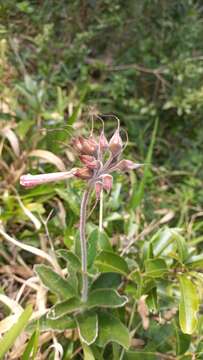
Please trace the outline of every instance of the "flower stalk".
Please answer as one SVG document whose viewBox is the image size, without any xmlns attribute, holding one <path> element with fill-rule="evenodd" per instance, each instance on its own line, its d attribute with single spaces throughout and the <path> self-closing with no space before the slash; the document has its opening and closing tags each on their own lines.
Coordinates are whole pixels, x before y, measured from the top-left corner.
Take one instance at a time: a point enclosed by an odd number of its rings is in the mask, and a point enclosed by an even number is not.
<svg viewBox="0 0 203 360">
<path fill-rule="evenodd" d="M 81 252 L 82 272 L 82 285 L 81 298 L 82 302 L 86 302 L 87 301 L 88 293 L 88 283 L 87 262 L 87 250 L 86 231 L 86 227 L 87 207 L 89 198 L 91 191 L 91 187 L 88 187 L 84 192 L 81 204 L 80 213 L 80 238 Z"/>
</svg>

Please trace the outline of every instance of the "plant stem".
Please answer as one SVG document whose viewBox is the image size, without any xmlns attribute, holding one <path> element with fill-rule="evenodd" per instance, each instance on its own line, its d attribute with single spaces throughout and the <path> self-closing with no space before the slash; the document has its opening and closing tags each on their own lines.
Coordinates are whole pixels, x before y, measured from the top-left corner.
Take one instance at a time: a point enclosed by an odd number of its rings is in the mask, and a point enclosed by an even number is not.
<svg viewBox="0 0 203 360">
<path fill-rule="evenodd" d="M 88 291 L 88 284 L 87 263 L 87 247 L 85 231 L 86 224 L 86 220 L 87 206 L 91 189 L 89 186 L 84 192 L 81 204 L 80 213 L 80 238 L 81 250 L 82 270 L 82 287 L 81 298 L 82 302 L 86 302 L 87 301 Z"/>
<path fill-rule="evenodd" d="M 100 202 L 99 217 L 99 229 L 100 233 L 102 232 L 103 228 L 103 188 L 101 191 L 100 198 Z"/>
</svg>

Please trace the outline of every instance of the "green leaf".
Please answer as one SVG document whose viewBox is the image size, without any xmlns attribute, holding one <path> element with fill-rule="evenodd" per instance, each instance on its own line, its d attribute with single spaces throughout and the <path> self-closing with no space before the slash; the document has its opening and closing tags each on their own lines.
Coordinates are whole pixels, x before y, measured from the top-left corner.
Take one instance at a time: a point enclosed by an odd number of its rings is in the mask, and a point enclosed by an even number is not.
<svg viewBox="0 0 203 360">
<path fill-rule="evenodd" d="M 82 345 L 83 350 L 84 360 L 95 360 L 95 358 L 91 349 L 88 345 L 83 342 Z"/>
<path fill-rule="evenodd" d="M 174 326 L 176 337 L 176 355 L 181 355 L 185 353 L 188 349 L 190 345 L 191 340 L 191 336 L 187 334 L 183 334 L 178 327 L 174 321 Z"/>
<path fill-rule="evenodd" d="M 184 263 L 188 256 L 188 250 L 187 245 L 185 240 L 177 231 L 173 231 L 174 237 L 176 242 L 179 255 L 181 262 Z"/>
<path fill-rule="evenodd" d="M 50 267 L 43 265 L 35 265 L 35 270 L 43 284 L 52 292 L 59 296 L 61 299 L 65 299 L 73 297 L 76 293 L 75 289 L 72 287 L 68 281 L 64 279 L 50 268 Z"/>
<path fill-rule="evenodd" d="M 37 328 L 33 334 L 28 342 L 28 343 L 22 356 L 22 360 L 35 360 L 35 357 L 37 353 L 38 348 L 39 336 L 39 329 L 38 324 L 36 324 Z M 32 357 L 31 355 L 32 352 Z"/>
<path fill-rule="evenodd" d="M 127 360 L 141 360 L 139 359 L 146 360 L 157 360 L 157 356 L 155 352 L 145 351 L 140 350 L 142 351 L 137 350 L 139 351 L 126 351 L 124 359 Z"/>
<path fill-rule="evenodd" d="M 92 291 L 89 295 L 87 303 L 87 307 L 91 308 L 92 307 L 108 307 L 115 308 L 124 306 L 128 300 L 127 296 L 123 296 L 119 295 L 117 291 L 113 289 L 99 289 Z"/>
<path fill-rule="evenodd" d="M 169 255 L 172 251 L 177 249 L 180 261 L 184 264 L 184 262 L 188 256 L 188 251 L 187 246 L 185 240 L 179 233 L 179 229 L 173 228 L 166 228 L 163 230 L 161 230 L 156 233 L 151 240 L 151 241 L 153 248 L 153 252 L 154 256 L 159 257 L 160 255 L 165 256 Z"/>
<path fill-rule="evenodd" d="M 117 289 L 121 282 L 121 275 L 117 273 L 103 273 L 99 275 L 97 279 L 93 282 L 91 286 L 91 290 L 99 289 L 104 288 L 112 288 Z"/>
<path fill-rule="evenodd" d="M 159 258 L 160 259 L 156 258 L 157 259 L 149 259 L 145 261 L 145 266 L 146 276 L 150 277 L 157 278 L 161 277 L 168 271 L 167 266 L 164 260 Z"/>
<path fill-rule="evenodd" d="M 99 251 L 103 250 L 110 251 L 112 250 L 112 248 L 108 237 L 104 231 L 100 232 L 98 228 L 95 228 L 91 233 L 88 239 L 88 267 L 90 268 L 93 264 L 95 258 L 98 252 Z"/>
<path fill-rule="evenodd" d="M 158 288 L 154 287 L 149 291 L 147 298 L 146 297 L 146 302 L 148 307 L 151 312 L 158 313 L 159 309 L 158 308 L 157 293 L 157 289 Z"/>
<path fill-rule="evenodd" d="M 63 316 L 58 319 L 59 318 L 55 319 L 48 318 L 47 314 L 44 315 L 39 318 L 41 319 L 31 321 L 31 323 L 27 326 L 26 330 L 30 332 L 34 330 L 36 327 L 38 322 L 39 324 L 39 326 L 40 332 L 49 331 L 53 330 L 58 332 L 63 331 L 67 329 L 74 329 L 76 326 L 74 319 L 66 315 Z"/>
<path fill-rule="evenodd" d="M 130 345 L 130 339 L 129 332 L 126 326 L 123 325 L 119 319 L 106 312 L 101 312 L 99 315 L 99 331 L 98 338 L 96 342 L 99 346 L 104 347 L 110 342 L 115 342 L 119 344 L 126 349 L 128 349 Z"/>
<path fill-rule="evenodd" d="M 161 255 L 168 255 L 172 250 L 173 234 L 171 230 L 172 229 L 166 228 L 164 230 L 160 230 L 152 237 L 151 241 L 153 248 L 153 252 L 154 256 L 158 257 Z"/>
<path fill-rule="evenodd" d="M 0 343 L 0 359 L 2 359 L 7 352 L 14 343 L 16 339 L 21 333 L 24 329 L 28 322 L 32 314 L 32 307 L 33 306 L 29 305 L 27 307 L 20 316 L 15 324 L 11 327 L 9 331 L 5 333 L 5 335 L 1 338 Z"/>
<path fill-rule="evenodd" d="M 179 278 L 181 295 L 179 307 L 179 319 L 180 325 L 182 332 L 187 334 L 191 334 L 195 331 L 197 324 L 197 314 L 199 307 L 199 301 L 198 290 L 194 284 L 192 282 L 187 276 L 188 275 L 181 275 Z"/>
<path fill-rule="evenodd" d="M 89 295 L 87 303 L 87 306 L 94 307 L 94 306 L 105 307 L 110 307 L 115 308 L 124 306 L 128 301 L 128 297 L 120 295 L 115 289 L 105 288 L 107 289 L 99 289 L 92 291 Z"/>
<path fill-rule="evenodd" d="M 98 252 L 98 230 L 96 229 L 92 231 L 88 239 L 88 255 L 87 260 L 88 264 L 88 268 L 91 268 L 93 264 L 95 258 Z"/>
<path fill-rule="evenodd" d="M 195 255 L 190 257 L 186 263 L 187 266 L 192 269 L 201 268 L 202 268 L 203 264 L 203 254 L 198 254 L 200 255 Z"/>
<path fill-rule="evenodd" d="M 103 251 L 96 257 L 95 261 L 95 265 L 99 270 L 101 272 L 112 272 L 119 273 L 125 275 L 128 273 L 128 268 L 127 264 L 123 258 L 116 254 L 111 252 Z"/>
<path fill-rule="evenodd" d="M 56 251 L 56 255 L 62 258 L 76 270 L 80 271 L 81 269 L 81 262 L 78 256 L 76 255 L 72 252 L 68 250 L 62 249 Z"/>
<path fill-rule="evenodd" d="M 103 231 L 105 230 L 99 231 L 99 229 L 97 229 L 98 237 L 98 245 L 100 250 L 109 251 L 113 250 L 112 249 L 112 248 L 109 238 L 105 232 Z"/>
<path fill-rule="evenodd" d="M 49 319 L 57 319 L 69 313 L 82 309 L 83 305 L 80 301 L 80 299 L 76 297 L 73 297 L 69 299 L 58 303 L 52 307 L 49 311 L 47 315 Z"/>
<path fill-rule="evenodd" d="M 83 342 L 88 345 L 94 343 L 98 335 L 98 317 L 96 313 L 87 311 L 86 312 L 79 314 L 76 316 L 76 320 L 78 327 L 79 335 L 82 341 Z"/>
</svg>

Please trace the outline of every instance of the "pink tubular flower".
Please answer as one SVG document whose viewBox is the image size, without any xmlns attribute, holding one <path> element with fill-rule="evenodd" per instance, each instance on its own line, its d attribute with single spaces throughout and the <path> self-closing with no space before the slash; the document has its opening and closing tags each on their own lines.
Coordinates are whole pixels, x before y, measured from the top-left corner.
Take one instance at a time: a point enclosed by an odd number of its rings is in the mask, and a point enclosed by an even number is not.
<svg viewBox="0 0 203 360">
<path fill-rule="evenodd" d="M 30 188 L 31 188 L 38 185 L 46 183 L 59 181 L 68 179 L 74 176 L 76 169 L 72 169 L 71 171 L 63 172 L 50 173 L 46 174 L 34 175 L 29 174 L 25 175 L 22 175 L 20 178 L 20 184 L 25 187 Z"/>
<path fill-rule="evenodd" d="M 79 136 L 72 140 L 72 146 L 76 151 L 80 160 L 85 166 L 81 168 L 73 168 L 72 170 L 64 172 L 58 172 L 39 175 L 33 175 L 29 174 L 21 176 L 20 180 L 20 184 L 25 187 L 30 188 L 42 184 L 64 180 L 74 177 L 76 177 L 88 182 L 89 186 L 95 189 L 97 199 L 99 199 L 102 190 L 110 191 L 113 184 L 113 178 L 110 174 L 114 171 L 122 171 L 124 172 L 139 168 L 143 164 L 137 164 L 130 160 L 119 160 L 121 154 L 123 149 L 123 143 L 120 134 L 120 124 L 118 119 L 118 126 L 109 142 L 107 141 L 103 128 L 97 140 L 92 134 L 86 138 Z M 109 159 L 106 155 L 107 151 L 109 154 Z"/>
</svg>

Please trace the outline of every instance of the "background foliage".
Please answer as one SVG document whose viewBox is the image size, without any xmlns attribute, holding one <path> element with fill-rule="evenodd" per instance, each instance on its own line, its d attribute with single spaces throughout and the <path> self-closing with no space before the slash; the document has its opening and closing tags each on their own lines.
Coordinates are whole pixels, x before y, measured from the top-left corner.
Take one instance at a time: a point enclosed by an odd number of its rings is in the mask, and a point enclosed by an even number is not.
<svg viewBox="0 0 203 360">
<path fill-rule="evenodd" d="M 8 0 L 0 3 L 0 106 L 1 158 L 0 162 L 1 178 L 0 218 L 6 232 L 15 237 L 23 243 L 35 246 L 47 251 L 49 247 L 43 222 L 54 208 L 48 223 L 49 233 L 54 242 L 55 249 L 66 248 L 77 251 L 76 233 L 83 184 L 75 180 L 65 184 L 50 185 L 24 191 L 19 187 L 19 176 L 27 172 L 37 173 L 60 170 L 75 166 L 75 156 L 70 145 L 71 136 L 80 133 L 87 134 L 92 113 L 115 114 L 121 119 L 121 125 L 128 132 L 129 140 L 125 151 L 129 158 L 152 164 L 136 174 L 115 176 L 113 192 L 105 198 L 104 225 L 106 236 L 116 254 L 122 254 L 128 266 L 129 272 L 119 290 L 130 298 L 123 310 L 114 312 L 132 333 L 131 349 L 125 354 L 121 351 L 122 340 L 103 346 L 90 349 L 84 345 L 83 349 L 86 359 L 120 359 L 122 355 L 129 359 L 172 359 L 202 359 L 202 316 L 198 301 L 202 294 L 202 235 L 203 221 L 202 159 L 203 141 L 202 133 L 203 67 L 203 50 L 202 2 L 193 0 L 128 0 L 124 2 L 120 0 L 24 1 Z M 15 300 L 23 280 L 33 276 L 33 264 L 42 263 L 41 259 L 8 244 L 2 236 L 0 246 L 1 276 L 1 293 Z M 71 331 L 58 334 L 58 340 L 64 351 L 63 359 L 81 358 L 82 351 L 77 335 Z M 95 259 L 98 218 L 97 208 L 89 220 L 88 231 L 90 244 L 89 265 L 93 264 Z M 25 308 L 27 303 L 38 304 L 35 292 L 27 287 L 19 302 Z M 113 117 L 103 117 L 107 134 L 111 137 L 115 124 Z M 43 346 L 33 345 L 41 354 L 45 354 L 52 339 L 48 336 Z M 31 344 L 41 344 L 38 331 L 35 327 Z M 118 286 L 120 280 L 114 274 L 109 287 Z M 53 305 L 57 299 L 50 292 L 47 304 Z M 2 306 L 2 319 L 11 312 L 7 307 Z M 15 346 L 9 358 L 17 358 Z M 103 272 L 106 265 L 100 265 L 99 271 Z M 49 359 L 53 358 L 53 353 L 49 352 Z M 199 309 L 198 322 L 195 314 Z M 96 122 L 96 129 L 101 124 Z"/>
</svg>

